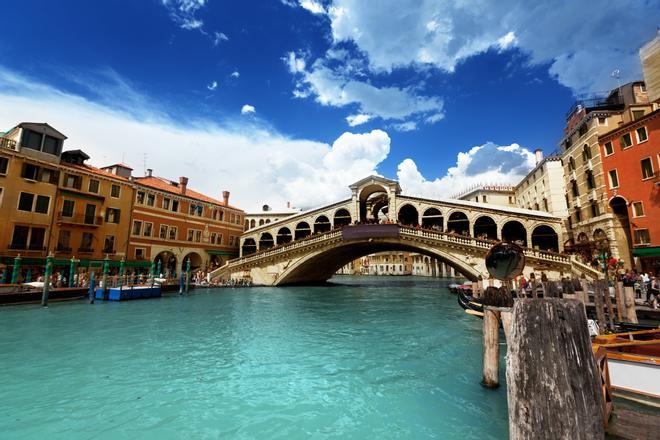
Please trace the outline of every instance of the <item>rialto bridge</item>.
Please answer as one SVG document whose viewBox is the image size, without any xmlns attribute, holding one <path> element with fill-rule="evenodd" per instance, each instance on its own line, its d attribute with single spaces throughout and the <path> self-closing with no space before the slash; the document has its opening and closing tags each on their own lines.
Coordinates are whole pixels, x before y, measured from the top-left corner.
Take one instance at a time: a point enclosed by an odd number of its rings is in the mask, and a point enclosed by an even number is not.
<svg viewBox="0 0 660 440">
<path fill-rule="evenodd" d="M 561 219 L 545 212 L 453 199 L 433 200 L 402 195 L 398 182 L 376 176 L 370 176 L 350 186 L 352 197 L 336 203 L 290 216 L 283 219 L 247 230 L 241 238 L 241 256 L 210 274 L 214 278 L 248 278 L 259 285 L 277 285 L 319 282 L 329 279 L 336 271 L 349 262 L 362 256 L 383 251 L 410 251 L 430 256 L 452 267 L 469 279 L 489 278 L 483 260 L 493 243 L 499 240 L 516 242 L 524 248 L 527 262 L 525 272 L 545 272 L 551 276 L 568 275 L 572 272 L 584 273 L 591 278 L 599 276 L 592 270 L 562 252 L 563 236 Z"/>
</svg>

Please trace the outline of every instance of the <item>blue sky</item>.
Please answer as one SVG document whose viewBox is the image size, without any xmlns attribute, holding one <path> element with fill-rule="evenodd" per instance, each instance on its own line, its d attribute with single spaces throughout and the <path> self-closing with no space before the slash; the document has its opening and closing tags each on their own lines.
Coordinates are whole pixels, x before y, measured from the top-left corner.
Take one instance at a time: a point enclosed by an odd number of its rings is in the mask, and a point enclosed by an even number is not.
<svg viewBox="0 0 660 440">
<path fill-rule="evenodd" d="M 76 1 L 20 0 L 5 3 L 0 38 L 0 131 L 22 121 L 47 121 L 69 136 L 67 147 L 85 149 L 96 166 L 124 160 L 140 175 L 146 163 L 156 174 L 176 180 L 179 175 L 189 175 L 192 187 L 218 197 L 223 188 L 232 191 L 232 202 L 250 210 L 266 202 L 277 207 L 289 201 L 302 208 L 346 197 L 346 185 L 373 172 L 400 180 L 405 192 L 426 196 L 448 196 L 477 183 L 513 183 L 533 165 L 532 151 L 538 147 L 550 154 L 561 137 L 565 113 L 577 95 L 601 92 L 618 86 L 610 72 L 619 68 L 622 82 L 642 78 L 637 50 L 656 33 L 660 0 L 623 0 L 594 7 L 589 2 L 553 0 L 535 4 L 521 0 L 482 1 L 418 0 L 286 0 L 234 1 L 208 0 Z"/>
</svg>

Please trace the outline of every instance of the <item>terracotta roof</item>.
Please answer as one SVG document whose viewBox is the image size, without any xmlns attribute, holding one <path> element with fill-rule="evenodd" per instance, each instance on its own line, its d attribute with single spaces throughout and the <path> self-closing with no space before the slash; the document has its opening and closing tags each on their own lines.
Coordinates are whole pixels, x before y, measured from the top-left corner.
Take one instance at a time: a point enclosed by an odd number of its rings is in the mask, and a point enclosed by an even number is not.
<svg viewBox="0 0 660 440">
<path fill-rule="evenodd" d="M 143 177 L 135 178 L 134 182 L 138 184 L 174 194 L 199 200 L 204 202 L 211 203 L 221 206 L 225 206 L 223 201 L 218 200 L 197 192 L 187 187 L 185 194 L 182 193 L 181 188 L 178 184 L 174 185 L 171 181 L 163 178 L 151 176 L 153 177 Z M 227 207 L 241 211 L 240 209 L 231 205 L 227 205 Z"/>
<path fill-rule="evenodd" d="M 60 163 L 64 167 L 87 172 L 110 178 L 127 182 L 130 180 L 126 178 L 117 175 L 96 167 L 87 164 L 81 165 L 65 163 Z"/>
</svg>

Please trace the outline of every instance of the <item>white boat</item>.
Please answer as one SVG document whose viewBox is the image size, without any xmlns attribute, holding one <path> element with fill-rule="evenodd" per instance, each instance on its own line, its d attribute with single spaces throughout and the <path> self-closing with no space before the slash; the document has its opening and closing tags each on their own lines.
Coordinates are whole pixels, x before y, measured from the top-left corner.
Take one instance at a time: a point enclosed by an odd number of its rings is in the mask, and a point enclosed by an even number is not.
<svg viewBox="0 0 660 440">
<path fill-rule="evenodd" d="M 654 329 L 598 336 L 593 340 L 594 352 L 601 346 L 606 350 L 607 362 L 612 391 L 616 395 L 650 405 L 660 407 L 660 329 Z"/>
</svg>

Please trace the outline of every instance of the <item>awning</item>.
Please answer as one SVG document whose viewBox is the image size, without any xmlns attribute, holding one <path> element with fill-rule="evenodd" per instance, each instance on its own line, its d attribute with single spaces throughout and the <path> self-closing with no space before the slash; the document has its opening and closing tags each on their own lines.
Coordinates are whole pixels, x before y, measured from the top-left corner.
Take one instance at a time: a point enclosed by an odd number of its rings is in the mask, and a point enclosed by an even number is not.
<svg viewBox="0 0 660 440">
<path fill-rule="evenodd" d="M 31 265 L 45 266 L 46 258 L 25 257 L 21 257 L 21 262 L 22 266 Z M 90 266 L 97 267 L 102 267 L 104 263 L 104 260 L 100 260 L 80 259 L 77 265 L 82 268 Z M 151 266 L 151 261 L 127 261 L 123 264 L 127 267 L 143 267 L 147 268 Z M 53 259 L 53 266 L 70 266 L 71 260 L 69 259 Z M 13 265 L 14 261 L 14 257 L 1 257 L 0 262 L 9 265 Z M 109 267 L 120 267 L 120 261 L 118 260 L 109 260 Z"/>
<path fill-rule="evenodd" d="M 660 246 L 656 246 L 656 247 L 635 248 L 632 252 L 633 256 L 642 257 L 660 257 Z"/>
</svg>

